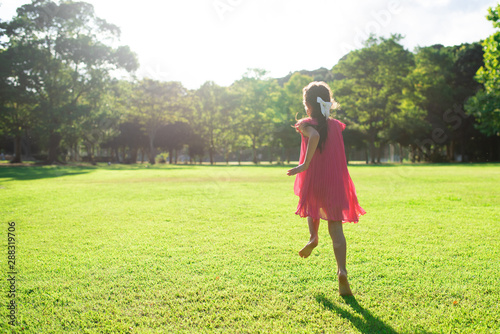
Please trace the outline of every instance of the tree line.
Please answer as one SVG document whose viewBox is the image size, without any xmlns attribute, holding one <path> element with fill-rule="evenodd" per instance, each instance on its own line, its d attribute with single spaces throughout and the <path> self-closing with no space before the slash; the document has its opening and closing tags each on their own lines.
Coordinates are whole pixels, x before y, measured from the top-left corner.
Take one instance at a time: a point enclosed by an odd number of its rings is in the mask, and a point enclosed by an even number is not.
<svg viewBox="0 0 500 334">
<path fill-rule="evenodd" d="M 192 163 L 206 158 L 213 164 L 220 155 L 227 161 L 244 150 L 251 152 L 254 164 L 260 162 L 259 153 L 267 149 L 269 157 L 286 161 L 298 150 L 300 138 L 292 127 L 297 118 L 305 117 L 301 89 L 313 80 L 328 82 L 341 106 L 333 116 L 347 124 L 344 137 L 347 152 L 364 151 L 366 162 L 379 163 L 385 147 L 390 144 L 399 148 L 401 160 L 405 149 L 413 161 L 471 161 L 500 161 L 500 5 L 490 9 L 487 17 L 499 31 L 481 42 L 448 47 L 437 45 L 422 47 L 410 52 L 401 45 L 402 36 L 395 34 L 388 38 L 371 36 L 362 48 L 348 53 L 331 69 L 292 73 L 284 78 L 270 78 L 264 69 L 251 69 L 227 88 L 208 81 L 196 90 L 188 90 L 179 82 L 168 82 L 149 79 L 134 79 L 133 73 L 139 66 L 136 56 L 128 46 L 116 46 L 121 31 L 118 27 L 96 16 L 92 5 L 83 2 L 35 0 L 30 4 L 21 6 L 12 21 L 0 22 L 0 132 L 0 148 L 7 153 L 11 147 L 14 162 L 21 162 L 21 156 L 34 156 L 48 163 L 71 160 L 94 162 L 103 157 L 135 163 L 139 154 L 155 164 L 158 153 L 167 152 L 170 163 L 175 163 L 180 151 L 187 152 Z M 129 74 L 130 80 L 118 79 L 116 73 Z"/>
</svg>

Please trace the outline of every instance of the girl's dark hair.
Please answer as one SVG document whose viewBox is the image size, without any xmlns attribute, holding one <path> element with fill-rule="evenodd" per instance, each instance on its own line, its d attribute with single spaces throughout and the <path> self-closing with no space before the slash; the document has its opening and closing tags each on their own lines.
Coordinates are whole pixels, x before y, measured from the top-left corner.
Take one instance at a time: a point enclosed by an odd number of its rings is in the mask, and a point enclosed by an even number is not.
<svg viewBox="0 0 500 334">
<path fill-rule="evenodd" d="M 328 130 L 327 121 L 326 117 L 322 114 L 321 109 L 321 105 L 317 101 L 318 95 L 324 102 L 333 102 L 332 109 L 338 106 L 337 102 L 333 100 L 331 91 L 329 87 L 325 82 L 320 82 L 316 81 L 312 82 L 303 88 L 303 102 L 305 107 L 310 106 L 312 111 L 310 116 L 317 121 L 319 125 L 310 125 L 318 131 L 320 138 L 318 143 L 318 147 L 321 152 L 328 135 Z"/>
</svg>

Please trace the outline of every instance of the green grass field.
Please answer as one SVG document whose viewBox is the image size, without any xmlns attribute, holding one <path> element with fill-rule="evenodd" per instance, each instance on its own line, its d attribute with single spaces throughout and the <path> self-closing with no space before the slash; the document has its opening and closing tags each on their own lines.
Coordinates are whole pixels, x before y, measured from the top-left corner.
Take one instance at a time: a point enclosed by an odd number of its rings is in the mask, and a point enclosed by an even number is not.
<svg viewBox="0 0 500 334">
<path fill-rule="evenodd" d="M 0 167 L 1 264 L 2 271 L 0 325 L 1 332 L 32 333 L 416 333 L 499 333 L 500 326 L 500 164 L 480 165 L 349 166 L 361 206 L 367 211 L 358 224 L 344 224 L 348 247 L 348 270 L 354 297 L 340 298 L 337 292 L 335 260 L 325 221 L 320 225 L 320 244 L 309 258 L 303 259 L 296 254 L 308 240 L 307 221 L 294 214 L 298 199 L 293 193 L 293 178 L 285 175 L 288 166 L 181 166 L 19 167 Z M 17 327 L 8 325 L 7 241 L 8 222 L 15 222 L 16 247 Z"/>
</svg>

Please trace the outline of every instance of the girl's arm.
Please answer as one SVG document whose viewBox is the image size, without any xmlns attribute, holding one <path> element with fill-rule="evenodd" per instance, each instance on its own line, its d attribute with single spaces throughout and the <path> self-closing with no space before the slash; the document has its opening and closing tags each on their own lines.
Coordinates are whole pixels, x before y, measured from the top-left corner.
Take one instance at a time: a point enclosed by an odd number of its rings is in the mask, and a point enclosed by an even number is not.
<svg viewBox="0 0 500 334">
<path fill-rule="evenodd" d="M 304 162 L 298 166 L 294 168 L 287 171 L 287 175 L 291 176 L 307 170 L 314 154 L 316 150 L 319 140 L 320 136 L 316 129 L 315 130 L 312 126 L 308 126 L 303 123 L 299 125 L 299 129 L 303 134 L 303 135 L 309 138 Z"/>
</svg>

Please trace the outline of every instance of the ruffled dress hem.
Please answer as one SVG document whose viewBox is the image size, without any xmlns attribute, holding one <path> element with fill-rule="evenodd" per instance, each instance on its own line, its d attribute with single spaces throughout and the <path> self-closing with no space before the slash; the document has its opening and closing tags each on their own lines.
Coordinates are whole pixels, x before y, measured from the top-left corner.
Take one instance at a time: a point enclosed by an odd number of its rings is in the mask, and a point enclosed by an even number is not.
<svg viewBox="0 0 500 334">
<path fill-rule="evenodd" d="M 302 218 L 305 218 L 310 217 L 316 220 L 319 219 L 329 221 L 342 221 L 342 223 L 358 223 L 360 217 L 366 214 L 366 212 L 364 211 L 358 214 L 357 218 L 355 219 L 343 219 L 345 218 L 339 219 L 331 219 L 324 217 L 305 214 L 304 215 L 302 214 L 298 211 L 297 211 L 294 213 Z"/>
</svg>

